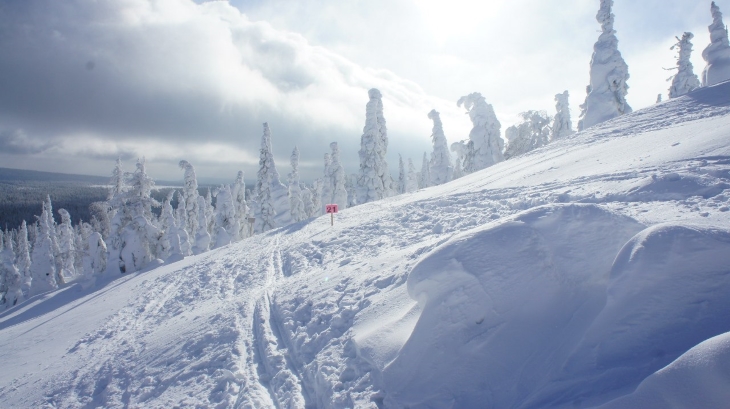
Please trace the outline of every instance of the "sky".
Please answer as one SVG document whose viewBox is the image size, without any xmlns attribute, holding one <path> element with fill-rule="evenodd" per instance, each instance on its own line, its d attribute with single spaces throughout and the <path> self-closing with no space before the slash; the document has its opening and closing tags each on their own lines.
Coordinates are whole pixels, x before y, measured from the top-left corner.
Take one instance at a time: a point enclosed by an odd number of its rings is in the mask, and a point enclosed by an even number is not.
<svg viewBox="0 0 730 409">
<path fill-rule="evenodd" d="M 295 145 L 299 148 L 301 179 L 308 181 L 322 175 L 324 154 L 333 140 L 338 142 L 347 174 L 359 171 L 358 153 L 370 87 L 381 90 L 389 138 L 388 156 L 391 172 L 396 173 L 399 153 L 420 168 L 423 153 L 431 150 L 429 110 L 440 111 L 449 143 L 468 138 L 471 124 L 463 108 L 455 106 L 460 96 L 479 91 L 494 108 L 504 130 L 518 122 L 518 113 L 533 109 L 555 114 L 554 95 L 568 89 L 574 126 L 588 85 L 589 62 L 600 28 L 595 19 L 599 0 L 449 0 L 353 0 L 218 0 L 5 0 L 0 3 L 0 167 L 109 176 L 118 156 L 130 171 L 137 159 L 145 156 L 149 175 L 157 180 L 183 180 L 177 164 L 182 158 L 194 164 L 200 181 L 232 182 L 240 169 L 250 182 L 256 177 L 263 122 L 269 122 L 277 167 L 282 181 L 290 171 L 290 155 Z M 685 30 L 695 33 L 692 61 L 697 75 L 705 68 L 700 52 L 709 44 L 710 2 L 693 0 L 616 0 L 613 8 L 619 48 L 630 70 L 628 102 L 635 110 L 653 104 L 660 92 L 666 97 L 676 53 L 669 48 Z M 730 0 L 719 0 L 721 10 L 730 10 Z"/>
</svg>

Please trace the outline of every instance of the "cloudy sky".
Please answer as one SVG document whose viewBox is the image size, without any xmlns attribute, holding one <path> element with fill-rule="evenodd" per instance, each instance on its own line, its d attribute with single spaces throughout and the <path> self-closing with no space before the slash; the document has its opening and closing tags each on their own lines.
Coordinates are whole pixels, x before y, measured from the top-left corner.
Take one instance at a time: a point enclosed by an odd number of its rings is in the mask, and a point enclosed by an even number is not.
<svg viewBox="0 0 730 409">
<path fill-rule="evenodd" d="M 263 121 L 271 125 L 274 153 L 282 179 L 289 171 L 289 156 L 295 144 L 301 150 L 301 172 L 304 179 L 318 178 L 330 141 L 339 141 L 346 172 L 357 173 L 359 145 L 369 87 L 381 89 L 390 142 L 389 155 L 392 170 L 397 171 L 397 154 L 412 158 L 419 169 L 424 150 L 430 151 L 431 122 L 426 115 L 433 108 L 440 110 L 449 143 L 467 138 L 471 123 L 455 102 L 460 96 L 480 91 L 493 106 L 504 129 L 517 121 L 517 114 L 530 108 L 554 113 L 554 94 L 568 89 L 575 124 L 588 82 L 588 66 L 599 29 L 595 17 L 599 0 L 232 0 L 228 1 L 172 0 L 3 0 L 0 4 L 0 167 L 101 175 L 109 174 L 118 155 L 131 171 L 137 158 L 145 155 L 152 178 L 173 181 L 183 177 L 176 164 L 182 158 L 194 164 L 201 179 L 233 180 L 238 169 L 245 170 L 247 180 L 255 179 Z M 628 102 L 636 109 L 653 104 L 658 93 L 666 95 L 675 53 L 668 49 L 685 30 L 695 32 L 693 62 L 698 75 L 705 66 L 700 53 L 709 42 L 710 0 L 615 0 L 614 10 L 619 48 L 630 69 Z M 730 10 L 730 0 L 717 1 L 722 10 Z"/>
</svg>

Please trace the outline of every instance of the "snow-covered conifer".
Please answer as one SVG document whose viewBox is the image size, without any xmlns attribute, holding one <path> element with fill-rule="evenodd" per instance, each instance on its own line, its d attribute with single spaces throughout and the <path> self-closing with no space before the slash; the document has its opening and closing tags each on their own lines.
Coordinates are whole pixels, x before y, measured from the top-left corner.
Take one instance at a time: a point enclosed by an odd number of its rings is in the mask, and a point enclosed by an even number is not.
<svg viewBox="0 0 730 409">
<path fill-rule="evenodd" d="M 461 178 L 464 174 L 463 167 L 466 157 L 468 144 L 462 141 L 451 143 L 450 150 L 456 154 L 456 158 L 454 162 L 454 166 L 453 179 Z"/>
<path fill-rule="evenodd" d="M 728 38 L 728 31 L 722 20 L 722 13 L 714 1 L 711 4 L 711 11 L 713 22 L 708 28 L 710 33 L 711 43 L 704 49 L 702 54 L 703 58 L 706 62 L 706 66 L 703 71 L 702 76 L 702 86 L 711 86 L 730 79 L 730 44 Z"/>
<path fill-rule="evenodd" d="M 569 108 L 569 94 L 567 90 L 563 92 L 555 95 L 556 109 L 556 114 L 553 120 L 553 124 L 551 130 L 550 140 L 556 140 L 570 135 L 574 133 L 571 120 Z"/>
<path fill-rule="evenodd" d="M 246 190 L 243 171 L 239 171 L 236 179 L 231 189 L 231 192 L 236 212 L 236 217 L 239 224 L 239 231 L 237 235 L 232 238 L 236 241 L 249 236 L 249 230 L 250 230 L 248 221 L 249 213 L 249 208 L 246 199 Z"/>
<path fill-rule="evenodd" d="M 298 222 L 307 219 L 308 217 L 305 210 L 300 186 L 298 170 L 299 158 L 299 150 L 295 145 L 290 158 L 291 172 L 288 176 L 290 207 L 293 222 Z"/>
<path fill-rule="evenodd" d="M 472 131 L 470 131 L 468 143 L 461 142 L 465 147 L 466 154 L 464 158 L 463 169 L 464 173 L 471 173 L 493 165 L 504 160 L 503 154 L 504 142 L 500 135 L 501 124 L 497 119 L 492 106 L 486 102 L 483 96 L 477 92 L 461 97 L 457 102 L 457 106 L 463 105 L 468 112 L 473 125 Z"/>
<path fill-rule="evenodd" d="M 314 180 L 311 191 L 312 193 L 312 198 L 314 213 L 309 216 L 311 217 L 315 217 L 319 216 L 323 214 L 323 205 L 321 201 L 324 182 L 322 178 Z"/>
<path fill-rule="evenodd" d="M 83 269 L 85 278 L 89 279 L 93 276 L 101 275 L 106 270 L 107 258 L 107 247 L 100 233 L 98 232 L 92 232 L 88 237 L 83 259 Z"/>
<path fill-rule="evenodd" d="M 399 174 L 398 181 L 397 190 L 399 194 L 402 194 L 406 192 L 406 175 L 404 162 L 402 157 L 399 153 Z"/>
<path fill-rule="evenodd" d="M 13 247 L 13 240 L 10 233 L 6 231 L 4 243 L 2 239 L 3 234 L 0 230 L 0 280 L 2 280 L 0 292 L 0 296 L 5 307 L 9 308 L 24 300 L 22 289 L 23 279 L 15 263 L 15 253 Z"/>
<path fill-rule="evenodd" d="M 209 232 L 208 233 L 205 205 L 205 198 L 202 196 L 198 196 L 198 230 L 195 235 L 195 243 L 193 247 L 193 253 L 197 255 L 205 252 L 209 250 L 211 242 L 211 236 Z"/>
<path fill-rule="evenodd" d="M 213 195 L 210 188 L 207 188 L 205 198 L 205 208 L 206 227 L 208 231 L 211 235 L 211 237 L 214 237 L 215 225 L 215 209 L 213 205 Z"/>
<path fill-rule="evenodd" d="M 184 185 L 182 191 L 182 196 L 181 201 L 183 201 L 186 212 L 185 220 L 186 222 L 185 228 L 190 237 L 194 237 L 198 229 L 198 196 L 199 196 L 197 179 L 195 170 L 192 164 L 185 160 L 181 160 L 179 163 L 180 168 L 184 170 Z"/>
<path fill-rule="evenodd" d="M 340 154 L 337 142 L 330 143 L 331 153 L 330 175 L 332 183 L 332 200 L 330 203 L 338 204 L 339 209 L 342 210 L 348 207 L 348 193 L 346 189 L 346 175 L 340 158 Z"/>
<path fill-rule="evenodd" d="M 393 181 L 388 169 L 386 158 L 388 142 L 386 123 L 383 114 L 382 95 L 378 89 L 369 89 L 369 101 L 366 106 L 366 119 L 361 140 L 361 147 L 359 151 L 360 163 L 360 168 L 357 183 L 357 203 L 362 204 L 378 200 L 391 195 Z"/>
<path fill-rule="evenodd" d="M 185 202 L 180 192 L 177 192 L 179 198 L 178 202 L 178 206 L 176 210 L 176 222 L 177 232 L 180 242 L 180 249 L 182 256 L 187 256 L 192 255 L 192 245 L 189 234 L 186 229 L 187 225 L 187 211 L 185 207 Z"/>
<path fill-rule="evenodd" d="M 411 158 L 408 158 L 408 169 L 406 175 L 405 190 L 406 194 L 418 190 L 418 178 L 417 173 Z M 433 180 L 433 177 L 430 179 Z"/>
<path fill-rule="evenodd" d="M 419 175 L 418 187 L 421 189 L 429 187 L 431 178 L 430 173 L 429 162 L 427 152 L 424 152 L 422 162 L 422 166 Z"/>
<path fill-rule="evenodd" d="M 331 174 L 331 157 L 330 153 L 324 153 L 324 171 L 323 176 L 321 180 L 321 198 L 320 202 L 322 207 L 322 211 L 324 211 L 324 205 L 332 203 L 333 193 L 334 190 L 332 177 Z"/>
<path fill-rule="evenodd" d="M 309 187 L 302 183 L 300 183 L 301 198 L 302 200 L 305 213 L 307 216 L 307 218 L 314 217 L 315 210 L 314 208 L 313 195 L 312 191 Z"/>
<path fill-rule="evenodd" d="M 76 254 L 75 241 L 75 236 L 69 212 L 64 209 L 59 209 L 58 212 L 61 217 L 62 222 L 58 227 L 58 241 L 60 250 L 59 255 L 61 269 L 59 272 L 59 276 L 63 278 L 63 282 L 68 282 L 74 279 L 77 274 L 75 266 L 75 258 Z"/>
<path fill-rule="evenodd" d="M 160 239 L 160 253 L 158 253 L 158 257 L 164 260 L 168 260 L 172 257 L 179 258 L 183 256 L 180 239 L 179 231 L 177 222 L 174 216 L 174 211 L 171 203 L 176 192 L 172 189 L 168 194 L 162 206 L 160 218 L 160 226 L 162 230 L 162 235 Z"/>
<path fill-rule="evenodd" d="M 229 185 L 222 185 L 217 192 L 216 197 L 215 216 L 214 243 L 213 248 L 222 247 L 232 242 L 232 238 L 236 236 L 240 230 L 240 227 L 236 215 L 236 211 Z"/>
<path fill-rule="evenodd" d="M 434 186 L 449 182 L 453 177 L 453 167 L 447 141 L 443 129 L 443 125 L 438 112 L 434 109 L 428 113 L 428 118 L 433 121 L 432 137 L 433 150 L 429 165 L 430 185 Z"/>
<path fill-rule="evenodd" d="M 671 50 L 678 49 L 677 65 L 676 69 L 677 73 L 671 77 L 672 83 L 669 89 L 669 98 L 676 98 L 694 90 L 701 86 L 699 79 L 693 71 L 693 66 L 690 60 L 692 49 L 692 45 L 691 41 L 694 36 L 689 32 L 685 32 L 681 39 L 676 37 L 678 42 L 669 49 Z"/>
<path fill-rule="evenodd" d="M 662 95 L 661 93 L 657 95 L 656 104 L 657 102 L 657 104 L 662 102 Z"/>
<path fill-rule="evenodd" d="M 614 16 L 611 10 L 614 0 L 600 0 L 600 7 L 596 17 L 601 26 L 602 31 L 595 45 L 590 65 L 590 84 L 587 88 L 587 96 L 584 104 L 580 105 L 581 112 L 578 129 L 583 130 L 612 118 L 632 112 L 631 108 L 626 101 L 628 90 L 627 80 L 629 80 L 628 67 L 618 50 L 618 41 L 615 34 L 614 25 Z"/>
<path fill-rule="evenodd" d="M 51 210 L 44 201 L 42 214 L 38 219 L 39 230 L 36 236 L 31 255 L 32 262 L 31 267 L 32 282 L 31 283 L 31 292 L 33 295 L 58 288 L 58 284 L 56 262 L 53 252 L 51 238 L 51 232 L 53 228 L 50 224 L 52 219 L 48 214 Z"/>
<path fill-rule="evenodd" d="M 354 173 L 349 175 L 348 175 L 346 179 L 346 183 L 345 187 L 347 192 L 348 198 L 347 197 L 348 203 L 348 208 L 352 207 L 357 205 L 357 188 L 356 190 L 358 174 Z"/>
<path fill-rule="evenodd" d="M 279 174 L 276 168 L 272 151 L 271 133 L 267 122 L 263 124 L 264 131 L 262 137 L 257 185 L 257 204 L 256 231 L 260 232 L 264 232 L 280 226 L 288 225 L 291 221 L 291 217 L 288 193 L 288 188 L 281 183 L 279 178 Z"/>
<path fill-rule="evenodd" d="M 528 111 L 518 114 L 522 120 L 519 124 L 509 127 L 505 133 L 508 143 L 504 156 L 507 159 L 523 154 L 539 147 L 546 145 L 549 141 L 551 118 L 543 111 Z"/>
<path fill-rule="evenodd" d="M 17 254 L 16 265 L 21 276 L 22 282 L 21 287 L 24 297 L 28 295 L 30 292 L 32 277 L 31 268 L 32 264 L 30 254 L 30 243 L 28 237 L 28 228 L 25 220 L 23 220 L 17 234 Z"/>
</svg>

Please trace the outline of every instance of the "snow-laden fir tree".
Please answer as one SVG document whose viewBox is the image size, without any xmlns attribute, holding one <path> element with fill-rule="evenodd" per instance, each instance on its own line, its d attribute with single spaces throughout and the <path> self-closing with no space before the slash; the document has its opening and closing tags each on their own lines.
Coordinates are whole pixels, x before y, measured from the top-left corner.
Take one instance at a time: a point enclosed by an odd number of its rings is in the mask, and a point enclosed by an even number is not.
<svg viewBox="0 0 730 409">
<path fill-rule="evenodd" d="M 429 165 L 430 185 L 434 186 L 449 182 L 453 177 L 453 167 L 447 141 L 443 129 L 443 125 L 438 112 L 434 109 L 428 113 L 428 118 L 433 121 L 432 137 L 433 150 Z"/>
<path fill-rule="evenodd" d="M 693 66 L 690 60 L 692 49 L 692 45 L 691 41 L 694 36 L 691 32 L 685 32 L 681 39 L 677 37 L 677 43 L 670 48 L 671 50 L 678 49 L 676 74 L 669 79 L 673 81 L 669 89 L 669 98 L 676 98 L 701 87 L 700 81 L 697 76 L 693 71 Z"/>
<path fill-rule="evenodd" d="M 94 276 L 98 276 L 102 274 L 106 271 L 107 257 L 107 247 L 100 233 L 98 232 L 92 232 L 87 239 L 87 243 L 83 257 L 83 266 L 84 276 L 88 279 Z"/>
<path fill-rule="evenodd" d="M 569 93 L 567 90 L 563 92 L 555 95 L 556 109 L 556 114 L 552 122 L 550 141 L 563 138 L 574 133 L 572 126 L 571 118 L 569 108 Z"/>
<path fill-rule="evenodd" d="M 321 201 L 324 182 L 322 178 L 314 180 L 311 192 L 312 192 L 312 198 L 314 213 L 309 216 L 311 217 L 315 217 L 319 216 L 323 214 L 323 205 Z"/>
<path fill-rule="evenodd" d="M 355 173 L 348 175 L 346 179 L 346 183 L 345 187 L 348 195 L 348 208 L 352 207 L 357 205 L 357 193 L 356 188 L 358 175 Z"/>
<path fill-rule="evenodd" d="M 76 252 L 75 239 L 75 235 L 71 221 L 70 214 L 64 209 L 59 209 L 58 212 L 61 217 L 62 222 L 59 224 L 58 229 L 59 256 L 61 268 L 59 276 L 63 277 L 63 282 L 68 282 L 74 279 L 77 274 L 75 266 L 75 258 Z"/>
<path fill-rule="evenodd" d="M 292 222 L 298 222 L 308 218 L 302 198 L 298 171 L 299 161 L 299 150 L 295 145 L 290 158 L 291 172 L 288 176 L 288 182 L 290 205 L 290 209 L 292 218 Z"/>
<path fill-rule="evenodd" d="M 31 255 L 31 274 L 32 278 L 31 287 L 31 295 L 38 294 L 58 288 L 58 284 L 56 264 L 55 258 L 53 252 L 51 238 L 51 232 L 53 228 L 50 224 L 51 217 L 48 215 L 52 210 L 48 205 L 50 202 L 50 197 L 43 205 L 43 210 L 41 215 L 38 219 L 38 231 L 36 235 Z"/>
<path fill-rule="evenodd" d="M 180 239 L 178 224 L 174 216 L 174 211 L 171 203 L 176 192 L 172 189 L 168 194 L 162 205 L 160 220 L 160 227 L 162 231 L 162 235 L 160 239 L 160 252 L 157 256 L 163 260 L 174 259 L 181 259 L 183 255 Z"/>
<path fill-rule="evenodd" d="M 590 84 L 587 88 L 587 96 L 584 104 L 580 105 L 581 112 L 577 130 L 583 130 L 612 118 L 633 112 L 626 100 L 628 89 L 627 81 L 629 78 L 628 67 L 618 50 L 618 42 L 614 28 L 614 16 L 611 10 L 614 0 L 600 0 L 600 8 L 595 19 L 601 24 L 602 32 L 594 46 L 594 50 L 590 64 Z"/>
<path fill-rule="evenodd" d="M 22 289 L 23 279 L 15 263 L 15 253 L 13 247 L 13 240 L 10 233 L 6 231 L 4 243 L 2 239 L 3 234 L 0 230 L 0 278 L 2 281 L 2 288 L 0 291 L 1 300 L 5 308 L 9 308 L 24 300 Z"/>
<path fill-rule="evenodd" d="M 159 207 L 160 203 L 150 196 L 155 183 L 146 173 L 145 159 L 143 158 L 137 162 L 135 171 L 131 175 L 128 192 L 123 198 L 123 205 L 125 209 L 120 228 L 122 237 L 122 244 L 120 257 L 125 267 L 125 272 L 133 272 L 139 270 L 156 258 L 159 249 L 158 244 L 161 236 L 161 232 L 154 222 L 155 218 L 151 211 L 151 207 Z"/>
<path fill-rule="evenodd" d="M 250 233 L 250 229 L 248 219 L 250 211 L 246 199 L 246 190 L 243 171 L 239 171 L 235 181 L 231 188 L 231 192 L 236 212 L 236 217 L 239 224 L 239 232 L 232 238 L 235 241 L 248 237 Z"/>
<path fill-rule="evenodd" d="M 216 194 L 214 239 L 213 248 L 221 247 L 231 243 L 240 230 L 240 226 L 236 217 L 236 211 L 229 185 L 221 185 Z"/>
<path fill-rule="evenodd" d="M 333 179 L 331 173 L 331 157 L 330 153 L 324 153 L 324 171 L 323 176 L 321 180 L 321 191 L 320 202 L 322 207 L 321 211 L 324 212 L 324 206 L 332 203 L 333 193 L 334 192 Z"/>
<path fill-rule="evenodd" d="M 83 276 L 84 272 L 83 267 L 83 257 L 85 253 L 87 244 L 88 236 L 94 231 L 90 223 L 80 222 L 74 227 L 74 242 L 75 252 L 74 256 L 75 262 L 76 275 Z"/>
<path fill-rule="evenodd" d="M 405 188 L 405 193 L 415 192 L 418 188 L 418 175 L 416 171 L 415 167 L 411 158 L 408 158 L 408 167 L 406 175 Z"/>
<path fill-rule="evenodd" d="M 28 228 L 25 220 L 23 220 L 20 228 L 17 233 L 17 254 L 16 265 L 21 276 L 22 283 L 21 287 L 24 297 L 27 297 L 30 293 L 32 279 L 30 249 L 30 243 L 28 237 Z"/>
<path fill-rule="evenodd" d="M 274 228 L 286 225 L 291 222 L 291 217 L 288 192 L 288 187 L 284 186 L 280 181 L 278 172 L 276 168 L 272 151 L 271 133 L 267 122 L 263 124 L 264 131 L 262 137 L 257 185 L 256 187 L 257 195 L 257 203 L 256 232 L 264 232 Z"/>
<path fill-rule="evenodd" d="M 543 111 L 527 111 L 519 114 L 521 121 L 519 124 L 507 128 L 505 135 L 508 141 L 508 144 L 504 155 L 506 159 L 521 155 L 532 150 L 545 145 L 549 142 L 551 118 Z"/>
<path fill-rule="evenodd" d="M 728 38 L 728 31 L 722 20 L 722 13 L 714 1 L 711 4 L 711 11 L 713 22 L 708 28 L 710 33 L 711 43 L 703 50 L 702 57 L 707 62 L 702 74 L 702 86 L 711 86 L 730 79 L 730 44 Z"/>
<path fill-rule="evenodd" d="M 210 188 L 207 188 L 205 198 L 205 211 L 206 227 L 212 238 L 214 238 L 215 220 L 215 209 L 213 205 L 213 196 Z"/>
<path fill-rule="evenodd" d="M 332 200 L 330 203 L 338 204 L 339 210 L 345 210 L 348 206 L 348 193 L 346 189 L 346 174 L 342 165 L 338 144 L 337 142 L 330 143 L 331 153 L 330 175 L 332 186 Z"/>
<path fill-rule="evenodd" d="M 454 162 L 453 180 L 460 178 L 464 175 L 463 167 L 466 157 L 467 153 L 467 149 L 468 143 L 465 143 L 462 141 L 451 143 L 450 150 L 456 154 L 456 158 Z"/>
<path fill-rule="evenodd" d="M 184 202 L 184 207 L 186 211 L 185 219 L 186 223 L 185 228 L 190 237 L 194 237 L 198 229 L 198 196 L 199 196 L 197 179 L 195 170 L 192 164 L 185 160 L 181 160 L 179 163 L 180 168 L 184 170 L 184 182 L 181 201 Z"/>
<path fill-rule="evenodd" d="M 422 165 L 419 177 L 418 187 L 421 189 L 429 187 L 431 179 L 430 173 L 429 162 L 427 152 L 424 152 L 422 161 Z"/>
<path fill-rule="evenodd" d="M 657 103 L 657 104 L 662 102 L 662 95 L 661 93 L 657 95 L 657 99 L 656 99 L 655 103 Z"/>
<path fill-rule="evenodd" d="M 194 237 L 194 243 L 192 249 L 194 255 L 203 253 L 209 250 L 212 239 L 207 227 L 206 206 L 205 197 L 201 196 L 198 196 L 198 203 L 197 207 L 198 209 L 198 229 Z"/>
<path fill-rule="evenodd" d="M 180 192 L 176 192 L 179 198 L 178 201 L 178 206 L 175 212 L 176 217 L 175 218 L 177 228 L 177 232 L 180 242 L 180 248 L 182 256 L 187 256 L 192 255 L 192 242 L 191 237 L 186 230 L 188 225 L 187 220 L 187 210 L 185 206 L 185 201 Z"/>
<path fill-rule="evenodd" d="M 497 119 L 493 108 L 480 93 L 476 92 L 462 97 L 457 101 L 457 106 L 464 106 L 468 113 L 473 125 L 468 142 L 457 142 L 464 146 L 465 154 L 462 165 L 464 173 L 472 173 L 493 165 L 504 160 L 503 154 L 504 142 L 501 137 L 501 124 Z"/>
<path fill-rule="evenodd" d="M 316 212 L 315 210 L 312 190 L 304 184 L 300 183 L 301 200 L 302 200 L 304 211 L 307 216 L 307 218 L 314 217 Z"/>
<path fill-rule="evenodd" d="M 406 192 L 406 174 L 404 162 L 402 157 L 399 153 L 399 175 L 397 185 L 397 190 L 399 194 L 402 194 Z"/>
<path fill-rule="evenodd" d="M 378 200 L 391 195 L 393 188 L 393 180 L 389 172 L 386 158 L 388 143 L 386 123 L 383 114 L 382 96 L 379 90 L 371 88 L 368 92 L 369 101 L 366 106 L 366 119 L 361 140 L 361 147 L 359 151 L 360 165 L 356 189 L 357 193 L 357 203 L 362 204 Z"/>
</svg>

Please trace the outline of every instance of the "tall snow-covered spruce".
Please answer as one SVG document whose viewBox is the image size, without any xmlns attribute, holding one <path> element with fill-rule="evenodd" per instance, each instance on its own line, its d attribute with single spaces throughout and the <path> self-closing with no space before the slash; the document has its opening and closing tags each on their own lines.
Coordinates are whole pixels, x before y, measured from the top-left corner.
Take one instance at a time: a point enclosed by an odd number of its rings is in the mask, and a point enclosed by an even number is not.
<svg viewBox="0 0 730 409">
<path fill-rule="evenodd" d="M 594 46 L 594 50 L 590 64 L 590 83 L 587 88 L 587 96 L 585 102 L 580 106 L 581 110 L 580 119 L 578 125 L 578 130 L 583 130 L 612 118 L 632 112 L 631 108 L 626 101 L 628 90 L 627 80 L 629 79 L 628 67 L 618 50 L 618 41 L 614 27 L 614 16 L 611 10 L 614 0 L 600 0 L 600 8 L 595 19 L 601 24 L 602 32 Z"/>
<path fill-rule="evenodd" d="M 677 73 L 671 77 L 672 83 L 669 89 L 669 98 L 676 98 L 694 90 L 700 88 L 701 84 L 697 76 L 693 71 L 693 66 L 690 60 L 692 49 L 692 45 L 691 41 L 694 36 L 689 32 L 685 32 L 681 39 L 677 38 L 677 43 L 670 48 L 671 50 L 678 49 L 677 65 L 676 69 Z"/>
<path fill-rule="evenodd" d="M 271 134 L 268 123 L 264 123 L 260 154 L 259 169 L 256 190 L 257 198 L 256 219 L 255 230 L 258 232 L 264 232 L 274 228 L 286 225 L 291 222 L 288 188 L 280 182 L 279 174 L 276 168 L 272 151 Z"/>
<path fill-rule="evenodd" d="M 371 88 L 368 92 L 369 101 L 366 106 L 366 120 L 361 139 L 361 147 L 359 151 L 360 165 L 356 188 L 357 192 L 357 203 L 362 204 L 382 199 L 391 195 L 393 181 L 388 169 L 386 158 L 388 142 L 386 123 L 383 114 L 382 96 L 379 90 Z"/>
<path fill-rule="evenodd" d="M 555 95 L 556 109 L 556 114 L 553 120 L 553 124 L 551 128 L 551 135 L 550 139 L 551 141 L 563 138 L 574 133 L 571 120 L 569 108 L 569 93 L 567 90 L 563 92 Z"/>
<path fill-rule="evenodd" d="M 307 219 L 308 217 L 302 197 L 302 191 L 300 186 L 299 173 L 298 174 L 299 158 L 300 154 L 298 149 L 295 145 L 290 158 L 291 172 L 288 176 L 290 206 L 291 210 L 292 222 L 298 222 Z"/>
<path fill-rule="evenodd" d="M 198 195 L 199 197 L 197 178 L 195 170 L 192 164 L 184 159 L 179 162 L 179 167 L 184 170 L 184 183 L 181 200 L 184 204 L 183 208 L 185 209 L 185 219 L 186 223 L 185 228 L 190 237 L 193 237 L 198 229 Z"/>
<path fill-rule="evenodd" d="M 339 147 L 337 142 L 330 143 L 331 153 L 330 173 L 332 190 L 332 200 L 330 203 L 338 204 L 339 209 L 342 210 L 348 207 L 348 193 L 345 186 L 346 184 L 346 176 L 340 157 Z"/>
<path fill-rule="evenodd" d="M 486 168 L 504 160 L 503 152 L 504 142 L 501 137 L 501 124 L 497 119 L 493 108 L 480 93 L 476 92 L 460 98 L 457 102 L 457 106 L 464 106 L 469 115 L 473 125 L 468 142 L 462 141 L 454 143 L 463 147 L 455 147 L 453 143 L 451 149 L 457 152 L 461 151 L 464 153 L 462 167 L 463 172 L 468 174 Z"/>
<path fill-rule="evenodd" d="M 545 145 L 549 142 L 551 118 L 543 111 L 529 111 L 518 114 L 522 121 L 518 124 L 507 128 L 505 135 L 508 141 L 508 145 L 504 154 L 505 158 L 508 159 L 525 153 L 537 148 Z"/>
<path fill-rule="evenodd" d="M 706 66 L 703 71 L 702 76 L 702 86 L 711 86 L 730 79 L 730 44 L 728 38 L 728 31 L 722 20 L 722 13 L 714 1 L 711 4 L 711 11 L 713 22 L 708 28 L 710 33 L 711 43 L 703 50 L 702 57 L 706 62 Z"/>
<path fill-rule="evenodd" d="M 443 125 L 439 113 L 434 109 L 428 113 L 428 118 L 433 121 L 432 137 L 433 151 L 430 160 L 429 166 L 430 180 L 430 185 L 434 186 L 449 182 L 453 177 L 453 167 L 448 145 L 443 129 Z"/>
</svg>

